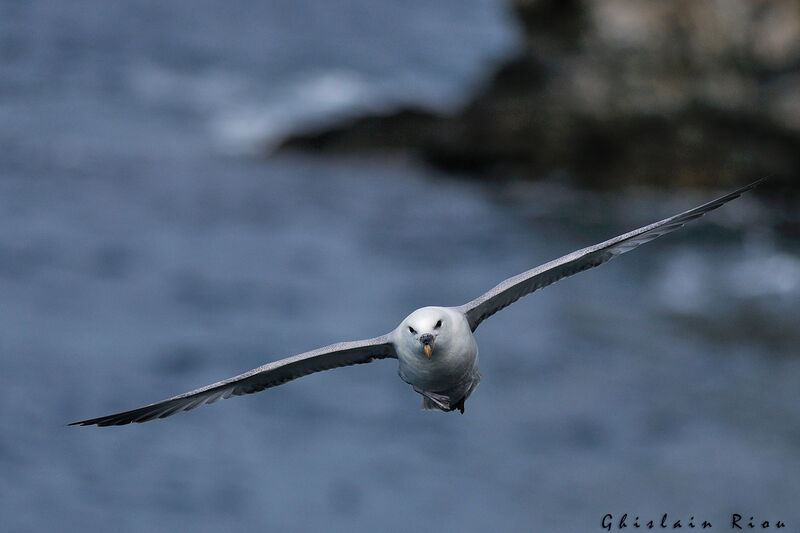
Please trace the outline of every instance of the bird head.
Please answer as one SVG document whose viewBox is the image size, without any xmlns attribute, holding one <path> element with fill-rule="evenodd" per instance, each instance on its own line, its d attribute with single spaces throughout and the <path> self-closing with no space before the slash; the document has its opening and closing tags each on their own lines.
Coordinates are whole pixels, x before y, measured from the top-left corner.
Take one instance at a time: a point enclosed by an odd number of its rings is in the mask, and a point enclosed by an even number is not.
<svg viewBox="0 0 800 533">
<path fill-rule="evenodd" d="M 436 343 L 440 336 L 447 331 L 448 317 L 441 308 L 431 307 L 425 307 L 417 310 L 407 317 L 400 326 L 400 334 L 406 337 L 410 345 L 421 352 L 429 359 L 432 357 Z"/>
</svg>

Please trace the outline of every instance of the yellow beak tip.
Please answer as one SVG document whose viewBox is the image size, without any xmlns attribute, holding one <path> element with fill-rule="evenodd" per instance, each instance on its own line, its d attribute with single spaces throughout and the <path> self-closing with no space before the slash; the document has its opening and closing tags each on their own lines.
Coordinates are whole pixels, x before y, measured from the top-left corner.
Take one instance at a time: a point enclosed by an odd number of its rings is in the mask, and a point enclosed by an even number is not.
<svg viewBox="0 0 800 533">
<path fill-rule="evenodd" d="M 424 348 L 425 355 L 430 359 L 432 353 L 432 349 L 430 345 L 425 345 Z"/>
</svg>

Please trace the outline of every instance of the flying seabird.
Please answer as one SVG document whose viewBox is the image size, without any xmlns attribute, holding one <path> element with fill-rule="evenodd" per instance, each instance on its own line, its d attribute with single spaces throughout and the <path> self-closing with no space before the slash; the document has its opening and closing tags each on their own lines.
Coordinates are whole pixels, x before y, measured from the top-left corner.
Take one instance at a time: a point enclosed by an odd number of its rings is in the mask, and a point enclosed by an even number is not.
<svg viewBox="0 0 800 533">
<path fill-rule="evenodd" d="M 76 422 L 69 425 L 91 425 L 106 426 L 145 422 L 157 418 L 162 418 L 228 397 L 254 393 L 312 373 L 344 366 L 367 363 L 377 359 L 398 358 L 400 377 L 422 396 L 422 409 L 464 412 L 464 403 L 482 379 L 478 369 L 478 348 L 473 333 L 482 321 L 526 295 L 571 275 L 593 268 L 660 236 L 673 231 L 749 191 L 764 180 L 760 180 L 706 204 L 572 253 L 507 279 L 474 300 L 457 307 L 425 307 L 415 310 L 390 333 L 371 339 L 334 344 L 267 364 L 231 378 L 155 403 L 127 411 Z"/>
</svg>

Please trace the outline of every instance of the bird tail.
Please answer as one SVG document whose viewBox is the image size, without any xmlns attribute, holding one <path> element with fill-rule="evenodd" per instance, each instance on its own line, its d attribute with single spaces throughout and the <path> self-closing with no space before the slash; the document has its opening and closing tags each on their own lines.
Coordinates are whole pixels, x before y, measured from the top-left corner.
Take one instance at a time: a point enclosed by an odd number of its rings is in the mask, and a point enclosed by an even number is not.
<svg viewBox="0 0 800 533">
<path fill-rule="evenodd" d="M 446 397 L 441 400 L 434 400 L 427 396 L 422 396 L 422 410 L 431 410 L 450 411 L 449 404 L 449 398 Z"/>
<path fill-rule="evenodd" d="M 465 401 L 470 396 L 481 380 L 481 375 L 476 371 L 473 375 L 468 388 L 458 401 L 454 403 L 452 397 L 448 395 L 435 393 L 427 391 L 414 387 L 415 391 L 422 395 L 422 404 L 421 408 L 424 410 L 436 410 L 448 412 L 459 410 L 463 415 Z"/>
<path fill-rule="evenodd" d="M 451 411 L 450 404 L 450 397 L 443 394 L 437 394 L 434 392 L 424 392 L 422 395 L 422 409 L 426 411 Z"/>
</svg>

